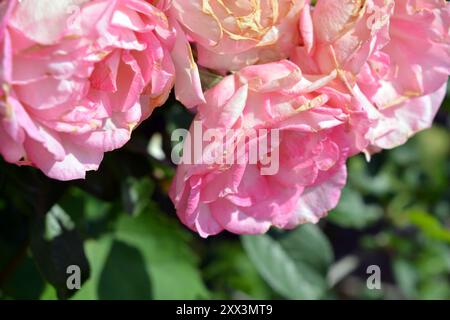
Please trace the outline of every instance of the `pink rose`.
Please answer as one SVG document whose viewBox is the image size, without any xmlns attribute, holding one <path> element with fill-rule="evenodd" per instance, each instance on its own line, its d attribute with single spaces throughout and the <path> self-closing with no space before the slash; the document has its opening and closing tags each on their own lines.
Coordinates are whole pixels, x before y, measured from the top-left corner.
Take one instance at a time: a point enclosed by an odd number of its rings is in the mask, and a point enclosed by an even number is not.
<svg viewBox="0 0 450 320">
<path fill-rule="evenodd" d="M 444 1 L 432 0 L 425 1 L 397 0 L 394 13 L 390 19 L 390 42 L 380 50 L 373 54 L 357 77 L 357 85 L 370 103 L 366 103 L 366 107 L 373 118 L 378 120 L 370 133 L 370 137 L 373 147 L 387 149 L 393 148 L 404 143 L 414 134 L 431 126 L 434 118 L 445 97 L 448 77 L 450 73 L 450 4 Z"/>
<path fill-rule="evenodd" d="M 0 2 L 0 83 L 0 153 L 7 162 L 36 166 L 50 177 L 61 180 L 84 178 L 86 171 L 97 169 L 105 152 L 122 147 L 130 138 L 132 130 L 152 113 L 153 109 L 164 103 L 174 84 L 176 66 L 180 72 L 179 97 L 188 104 L 199 103 L 203 100 L 198 78 L 190 70 L 196 70 L 188 56 L 188 44 L 182 33 L 177 35 L 162 11 L 145 0 L 57 0 L 24 0 L 20 2 L 12 0 Z M 187 89 L 191 84 L 198 90 Z"/>
<path fill-rule="evenodd" d="M 366 1 L 358 0 L 318 0 L 313 11 L 308 5 L 301 11 L 300 28 L 303 44 L 295 49 L 292 58 L 301 68 L 306 73 L 311 74 L 316 73 L 327 74 L 337 69 L 350 71 L 356 74 L 372 53 L 385 45 L 389 40 L 389 17 L 393 10 L 394 0 L 370 0 Z"/>
<path fill-rule="evenodd" d="M 310 0 L 300 0 L 296 1 L 286 0 L 236 1 L 204 0 L 173 0 L 171 13 L 180 23 L 197 45 L 198 55 L 198 63 L 205 67 L 218 70 L 238 70 L 244 66 L 275 61 L 285 58 L 298 41 L 298 20 L 300 9 Z"/>
<path fill-rule="evenodd" d="M 223 79 L 218 85 L 205 93 L 206 103 L 200 106 L 189 136 L 193 139 L 186 139 L 183 154 L 184 163 L 179 165 L 170 194 L 182 222 L 203 237 L 214 235 L 224 230 L 240 234 L 253 234 L 264 233 L 272 226 L 290 229 L 302 223 L 311 222 L 315 223 L 337 204 L 346 179 L 346 159 L 368 146 L 365 137 L 370 123 L 353 98 L 325 86 L 335 77 L 322 78 L 315 82 L 306 80 L 297 66 L 286 60 L 281 62 L 248 67 Z M 203 138 L 202 151 L 198 154 L 198 142 L 202 140 L 198 126 L 204 132 L 212 128 L 217 133 L 212 140 Z M 243 153 L 232 144 L 227 144 L 230 140 L 244 142 Z M 278 170 L 265 174 L 263 170 L 276 163 Z M 258 157 L 250 158 L 256 145 L 259 152 Z M 260 144 L 265 139 L 269 140 L 264 149 Z M 280 137 L 277 142 L 272 136 Z"/>
<path fill-rule="evenodd" d="M 447 80 L 450 73 L 450 5 L 447 1 L 432 0 L 422 1 L 406 0 L 393 1 L 374 0 L 363 2 L 344 0 L 318 0 L 316 8 L 312 11 L 308 8 L 302 11 L 300 23 L 303 44 L 294 50 L 291 58 L 308 75 L 324 75 L 337 70 L 340 80 L 339 90 L 353 94 L 362 104 L 369 115 L 374 121 L 368 136 L 371 142 L 370 151 L 395 147 L 404 143 L 415 133 L 431 126 L 434 117 L 445 96 Z"/>
</svg>

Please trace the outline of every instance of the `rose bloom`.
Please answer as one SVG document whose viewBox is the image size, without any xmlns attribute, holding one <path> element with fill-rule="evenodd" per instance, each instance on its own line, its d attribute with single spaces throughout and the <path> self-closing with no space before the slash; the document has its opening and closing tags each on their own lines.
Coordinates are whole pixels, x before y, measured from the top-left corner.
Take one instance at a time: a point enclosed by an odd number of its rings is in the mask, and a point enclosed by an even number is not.
<svg viewBox="0 0 450 320">
<path fill-rule="evenodd" d="M 416 1 L 412 0 L 385 1 L 319 0 L 313 12 L 307 7 L 302 13 L 301 26 L 306 45 L 299 46 L 295 49 L 291 58 L 306 73 L 313 75 L 321 75 L 337 70 L 342 83 L 341 90 L 351 93 L 358 98 L 374 122 L 368 136 L 371 142 L 370 152 L 393 148 L 406 142 L 413 134 L 430 126 L 445 96 L 448 76 L 450 72 L 450 5 L 447 1 L 433 0 Z"/>
<path fill-rule="evenodd" d="M 395 10 L 390 19 L 390 42 L 381 50 L 373 54 L 368 60 L 363 69 L 357 76 L 357 85 L 370 102 L 366 107 L 374 119 L 378 119 L 377 125 L 370 132 L 372 143 L 375 149 L 381 149 L 393 148 L 404 143 L 414 134 L 431 126 L 437 112 L 445 97 L 448 78 L 450 71 L 450 2 L 434 0 L 422 1 L 396 0 L 395 5 Z"/>
<path fill-rule="evenodd" d="M 143 0 L 88 1 L 82 0 L 24 0 L 0 2 L 0 83 L 0 153 L 7 162 L 36 166 L 50 177 L 61 180 L 84 178 L 87 171 L 97 169 L 105 152 L 122 147 L 130 138 L 132 130 L 167 99 L 175 80 L 175 67 L 180 68 L 180 86 L 179 97 L 186 100 L 187 104 L 203 101 L 201 93 L 196 97 L 196 90 L 188 89 L 189 81 L 196 83 L 189 70 L 195 69 L 188 53 L 188 44 L 182 34 L 177 37 L 162 10 Z M 171 50 L 174 57 L 179 57 L 174 66 Z"/>
<path fill-rule="evenodd" d="M 236 71 L 245 66 L 261 63 L 276 61 L 286 57 L 288 53 L 299 40 L 298 24 L 299 12 L 308 0 L 263 0 L 259 1 L 247 0 L 226 1 L 218 0 L 173 0 L 171 14 L 177 19 L 187 32 L 191 39 L 197 44 L 198 56 L 198 63 L 205 67 L 223 71 L 232 70 Z"/>
<path fill-rule="evenodd" d="M 233 164 L 227 161 L 193 161 L 180 164 L 169 194 L 175 205 L 178 215 L 183 223 L 203 237 L 214 235 L 224 230 L 239 234 L 257 234 L 266 232 L 271 226 L 289 229 L 306 222 L 315 223 L 337 204 L 346 180 L 346 159 L 368 146 L 365 138 L 370 122 L 351 95 L 344 95 L 326 86 L 336 75 L 311 82 L 305 79 L 297 65 L 285 60 L 280 62 L 247 67 L 236 73 L 225 78 L 217 85 L 205 93 L 206 103 L 199 106 L 195 121 L 200 121 L 204 130 L 214 129 L 226 135 L 227 131 L 243 132 L 246 147 L 240 162 L 237 155 Z M 253 129 L 266 129 L 269 135 L 279 129 L 279 143 L 271 143 L 257 163 L 248 162 L 250 146 L 261 137 L 247 138 L 245 132 Z M 272 157 L 276 151 L 279 155 L 279 170 L 263 176 L 262 169 L 268 165 L 263 161 L 268 155 Z M 230 156 L 229 148 L 222 155 L 211 151 L 219 149 L 204 147 L 203 159 L 222 156 L 226 158 Z M 196 150 L 191 151 L 192 145 L 186 142 L 183 154 L 195 154 Z M 191 127 L 191 135 L 195 141 L 203 138 L 196 136 Z M 211 143 L 204 146 L 211 146 L 217 143 L 216 139 Z"/>
</svg>

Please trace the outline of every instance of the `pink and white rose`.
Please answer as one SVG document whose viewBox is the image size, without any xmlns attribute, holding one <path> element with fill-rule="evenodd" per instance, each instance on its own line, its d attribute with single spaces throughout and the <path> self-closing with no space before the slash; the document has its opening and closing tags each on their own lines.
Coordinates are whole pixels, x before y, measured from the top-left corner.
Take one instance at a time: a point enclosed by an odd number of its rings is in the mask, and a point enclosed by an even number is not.
<svg viewBox="0 0 450 320">
<path fill-rule="evenodd" d="M 447 1 L 431 0 L 367 1 L 333 0 L 319 0 L 313 10 L 306 7 L 303 11 L 300 25 L 303 37 L 303 44 L 294 50 L 291 58 L 306 73 L 312 75 L 324 75 L 336 70 L 341 80 L 340 91 L 351 93 L 359 99 L 366 111 L 374 121 L 368 136 L 371 142 L 370 152 L 392 148 L 405 143 L 413 134 L 430 126 L 445 96 L 447 82 L 450 71 L 450 5 Z"/>
<path fill-rule="evenodd" d="M 367 146 L 365 138 L 369 122 L 365 114 L 350 95 L 345 95 L 325 86 L 333 77 L 321 79 L 313 83 L 305 79 L 297 66 L 287 60 L 276 63 L 248 67 L 223 79 L 218 85 L 205 93 L 206 103 L 198 107 L 199 112 L 195 121 L 200 121 L 205 129 L 212 128 L 224 131 L 241 129 L 242 134 L 251 129 L 267 129 L 269 133 L 274 130 L 279 131 L 279 143 L 271 146 L 267 153 L 279 153 L 279 169 L 274 175 L 262 175 L 261 170 L 265 165 L 262 161 L 255 164 L 243 161 L 230 164 L 226 160 L 219 164 L 196 163 L 179 165 L 170 194 L 182 222 L 203 237 L 214 235 L 224 230 L 240 234 L 253 234 L 264 233 L 272 226 L 289 229 L 306 222 L 315 223 L 336 205 L 346 181 L 346 161 L 349 156 L 359 152 Z M 248 150 L 254 140 L 247 139 Z M 230 152 L 222 154 L 217 156 L 229 157 Z M 243 157 L 247 160 L 249 155 L 245 153 Z"/>
<path fill-rule="evenodd" d="M 437 112 L 445 97 L 448 78 L 450 71 L 450 2 L 434 0 L 424 1 L 398 0 L 395 3 L 395 10 L 390 19 L 390 40 L 388 44 L 369 58 L 363 69 L 358 75 L 356 81 L 360 90 L 368 99 L 371 104 L 365 104 L 373 118 L 378 120 L 377 125 L 373 127 L 370 133 L 370 137 L 374 148 L 390 149 L 405 143 L 412 135 L 431 126 Z"/>
<path fill-rule="evenodd" d="M 287 57 L 288 53 L 298 43 L 299 33 L 297 26 L 300 11 L 309 0 L 260 0 L 256 1 L 246 0 L 225 1 L 221 0 L 172 0 L 171 14 L 177 19 L 190 37 L 197 44 L 198 58 L 198 63 L 205 67 L 222 71 L 236 71 L 245 66 L 276 61 Z"/>
<path fill-rule="evenodd" d="M 164 103 L 176 80 L 179 87 L 178 97 L 189 105 L 204 101 L 197 74 L 187 53 L 190 49 L 187 41 L 182 34 L 177 34 L 160 7 L 143 0 L 25 0 L 21 1 L 9 0 L 0 3 L 0 153 L 7 162 L 36 166 L 50 177 L 61 180 L 84 178 L 87 171 L 97 169 L 105 152 L 122 147 L 129 139 L 134 128 L 151 114 L 154 109 Z M 180 76 L 175 80 L 176 69 Z"/>
</svg>

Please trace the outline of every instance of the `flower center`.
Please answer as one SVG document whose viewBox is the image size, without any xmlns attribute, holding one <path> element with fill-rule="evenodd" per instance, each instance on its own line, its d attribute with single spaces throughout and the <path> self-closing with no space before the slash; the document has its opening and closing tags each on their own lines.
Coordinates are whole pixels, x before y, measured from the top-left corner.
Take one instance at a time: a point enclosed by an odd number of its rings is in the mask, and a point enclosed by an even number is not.
<svg viewBox="0 0 450 320">
<path fill-rule="evenodd" d="M 293 5 L 293 1 L 267 0 L 203 0 L 202 4 L 203 12 L 214 17 L 219 22 L 222 32 L 234 40 L 261 40 L 270 29 L 279 22 L 282 17 L 288 14 Z"/>
</svg>

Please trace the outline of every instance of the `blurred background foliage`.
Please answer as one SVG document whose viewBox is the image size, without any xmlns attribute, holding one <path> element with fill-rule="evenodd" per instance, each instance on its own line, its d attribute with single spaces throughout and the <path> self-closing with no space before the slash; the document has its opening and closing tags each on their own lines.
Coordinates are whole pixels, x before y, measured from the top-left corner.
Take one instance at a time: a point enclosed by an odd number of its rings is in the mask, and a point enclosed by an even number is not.
<svg viewBox="0 0 450 320">
<path fill-rule="evenodd" d="M 181 225 L 167 196 L 174 169 L 167 157 L 171 149 L 170 133 L 177 128 L 187 128 L 193 116 L 172 99 L 136 131 L 131 142 L 121 150 L 108 154 L 99 172 L 91 173 L 85 181 L 63 183 L 50 180 L 34 169 L 9 165 L 0 160 L 0 299 L 296 299 L 450 299 L 450 92 L 433 128 L 417 135 L 401 148 L 375 155 L 368 164 L 362 155 L 349 160 L 349 181 L 338 208 L 318 225 L 305 225 L 290 232 L 275 230 L 266 235 L 253 237 L 224 234 L 204 241 Z M 67 265 L 81 266 L 83 284 L 81 290 L 71 291 L 66 287 Z M 366 285 L 367 269 L 371 264 L 381 267 L 382 290 L 369 290 Z"/>
</svg>

